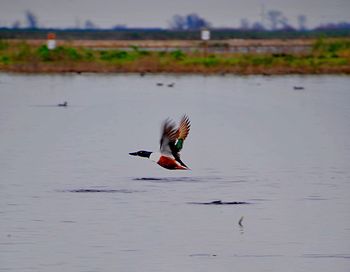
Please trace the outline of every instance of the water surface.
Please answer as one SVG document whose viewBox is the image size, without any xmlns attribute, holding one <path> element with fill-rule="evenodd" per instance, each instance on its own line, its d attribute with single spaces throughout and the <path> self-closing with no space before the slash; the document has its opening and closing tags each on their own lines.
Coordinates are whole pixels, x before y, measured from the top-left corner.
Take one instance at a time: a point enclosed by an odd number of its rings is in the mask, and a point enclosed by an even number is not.
<svg viewBox="0 0 350 272">
<path fill-rule="evenodd" d="M 341 76 L 226 77 L 125 75 L 22 75 L 0 74 L 0 271 L 281 271 L 348 271 L 350 264 L 350 121 L 350 78 Z M 161 168 L 148 160 L 129 156 L 127 153 L 141 149 L 158 151 L 161 122 L 168 117 L 178 120 L 184 112 L 188 114 L 192 122 L 191 131 L 182 151 L 182 160 L 193 170 L 172 172 Z M 56 107 L 64 101 L 68 101 L 68 107 Z M 303 86 L 304 90 L 294 90 L 293 86 Z"/>
</svg>

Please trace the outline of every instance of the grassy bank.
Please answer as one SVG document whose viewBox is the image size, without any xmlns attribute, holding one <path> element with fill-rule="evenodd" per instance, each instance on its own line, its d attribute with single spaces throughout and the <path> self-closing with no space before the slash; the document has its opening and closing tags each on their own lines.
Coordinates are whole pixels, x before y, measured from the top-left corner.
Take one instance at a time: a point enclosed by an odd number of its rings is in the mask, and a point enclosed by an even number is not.
<svg viewBox="0 0 350 272">
<path fill-rule="evenodd" d="M 350 74 L 350 39 L 345 39 L 334 40 L 320 39 L 313 42 L 311 52 L 303 53 L 213 53 L 204 54 L 201 49 L 190 53 L 179 50 L 171 51 L 146 51 L 134 45 L 127 50 L 115 49 L 106 50 L 75 46 L 68 44 L 61 45 L 50 51 L 45 44 L 33 45 L 24 41 L 20 42 L 0 41 L 0 71 L 37 73 L 60 72 L 135 72 L 157 73 L 161 72 L 172 73 L 224 73 L 247 74 L 288 74 L 292 73 L 307 74 L 340 73 Z"/>
</svg>

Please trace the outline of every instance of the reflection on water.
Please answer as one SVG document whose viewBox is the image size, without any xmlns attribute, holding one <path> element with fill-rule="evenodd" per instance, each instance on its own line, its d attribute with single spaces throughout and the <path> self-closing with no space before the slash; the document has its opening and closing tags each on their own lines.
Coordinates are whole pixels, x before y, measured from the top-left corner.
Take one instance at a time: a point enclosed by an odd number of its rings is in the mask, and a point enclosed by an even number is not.
<svg viewBox="0 0 350 272">
<path fill-rule="evenodd" d="M 217 77 L 154 75 L 27 75 L 0 74 L 0 210 L 1 224 L 0 247 L 0 270 L 17 271 L 253 271 L 275 271 L 276 267 L 289 271 L 348 271 L 350 246 L 350 220 L 349 216 L 350 198 L 350 106 L 350 77 L 337 76 L 237 77 L 233 76 Z M 166 118 L 178 119 L 185 113 L 191 117 L 191 131 L 182 151 L 182 158 L 193 170 L 184 172 L 169 171 L 146 159 L 135 160 L 127 154 L 132 150 L 144 149 L 158 151 L 161 123 Z M 175 82 L 172 88 L 156 87 L 159 82 Z M 68 101 L 68 107 L 57 107 L 63 101 Z M 300 85 L 303 89 L 293 90 Z"/>
</svg>

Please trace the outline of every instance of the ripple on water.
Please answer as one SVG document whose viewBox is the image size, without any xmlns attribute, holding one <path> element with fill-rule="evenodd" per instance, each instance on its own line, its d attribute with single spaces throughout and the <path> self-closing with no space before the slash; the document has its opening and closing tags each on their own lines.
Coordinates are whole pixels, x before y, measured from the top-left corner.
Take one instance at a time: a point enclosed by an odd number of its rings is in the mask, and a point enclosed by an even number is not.
<svg viewBox="0 0 350 272">
<path fill-rule="evenodd" d="M 245 205 L 252 204 L 244 201 L 228 201 L 214 200 L 216 201 L 206 202 L 189 202 L 189 204 L 206 205 Z"/>
<path fill-rule="evenodd" d="M 160 182 L 203 182 L 220 180 L 222 178 L 214 177 L 139 177 L 135 178 L 132 178 L 132 180 L 137 181 L 141 181 Z"/>
<path fill-rule="evenodd" d="M 326 198 L 322 197 L 318 195 L 312 195 L 305 197 L 304 200 L 318 201 L 329 200 Z"/>
<path fill-rule="evenodd" d="M 277 258 L 282 257 L 285 255 L 277 254 L 255 254 L 239 255 L 235 254 L 234 257 L 241 258 Z"/>
<path fill-rule="evenodd" d="M 80 189 L 75 189 L 61 190 L 60 192 L 78 193 L 118 193 L 129 194 L 139 192 L 141 192 L 142 191 L 123 189 L 102 189 L 84 188 L 78 188 Z"/>
<path fill-rule="evenodd" d="M 345 259 L 350 259 L 350 254 L 303 254 L 302 257 L 307 258 L 328 258 Z"/>
<path fill-rule="evenodd" d="M 204 253 L 195 253 L 193 254 L 188 255 L 191 257 L 214 257 L 218 256 L 216 254 Z"/>
</svg>

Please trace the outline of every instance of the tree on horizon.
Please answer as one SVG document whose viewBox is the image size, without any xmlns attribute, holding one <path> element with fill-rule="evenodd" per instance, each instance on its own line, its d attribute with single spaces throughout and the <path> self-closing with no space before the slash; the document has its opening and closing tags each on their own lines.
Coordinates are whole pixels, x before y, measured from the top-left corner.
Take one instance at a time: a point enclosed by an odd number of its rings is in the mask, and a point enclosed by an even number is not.
<svg viewBox="0 0 350 272">
<path fill-rule="evenodd" d="M 25 13 L 27 25 L 28 28 L 34 29 L 38 28 L 38 21 L 37 17 L 34 13 L 29 10 L 28 9 Z"/>
<path fill-rule="evenodd" d="M 192 13 L 185 16 L 178 15 L 174 15 L 169 23 L 170 29 L 177 30 L 196 30 L 207 27 L 210 27 L 211 25 L 207 20 L 201 17 L 195 13 Z"/>
</svg>

